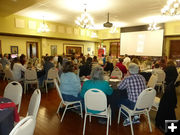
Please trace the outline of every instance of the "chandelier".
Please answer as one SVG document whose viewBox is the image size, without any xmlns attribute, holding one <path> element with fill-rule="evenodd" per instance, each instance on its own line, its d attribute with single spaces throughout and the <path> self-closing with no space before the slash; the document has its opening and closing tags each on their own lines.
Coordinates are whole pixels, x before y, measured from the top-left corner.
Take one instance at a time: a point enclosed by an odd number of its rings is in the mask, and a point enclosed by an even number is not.
<svg viewBox="0 0 180 135">
<path fill-rule="evenodd" d="M 40 27 L 38 28 L 38 32 L 49 32 L 50 31 L 47 24 L 45 23 L 44 18 L 43 16 L 43 21 L 44 22 L 40 23 Z"/>
<path fill-rule="evenodd" d="M 75 23 L 79 26 L 83 28 L 89 28 L 93 26 L 94 24 L 93 18 L 86 12 L 86 8 L 85 8 L 83 13 L 82 13 L 80 17 L 77 17 L 76 21 L 75 19 Z"/>
<path fill-rule="evenodd" d="M 172 16 L 177 15 L 179 14 L 178 9 L 180 4 L 180 0 L 168 0 L 166 5 L 161 9 L 161 13 L 164 15 L 168 15 Z"/>
<path fill-rule="evenodd" d="M 157 27 L 157 23 L 153 22 L 154 23 L 149 24 L 148 30 L 150 31 L 159 30 L 160 28 L 161 27 Z"/>
</svg>

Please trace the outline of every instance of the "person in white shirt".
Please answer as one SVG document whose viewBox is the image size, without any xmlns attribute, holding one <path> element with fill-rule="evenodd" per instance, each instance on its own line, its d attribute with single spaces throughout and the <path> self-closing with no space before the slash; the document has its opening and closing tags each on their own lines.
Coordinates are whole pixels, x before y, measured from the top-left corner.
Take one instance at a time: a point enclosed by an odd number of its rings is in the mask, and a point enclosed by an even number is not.
<svg viewBox="0 0 180 135">
<path fill-rule="evenodd" d="M 154 68 L 152 71 L 152 74 L 158 74 L 156 75 L 163 73 L 161 72 L 165 72 L 159 67 L 161 66 L 157 63 L 155 63 Z"/>
<path fill-rule="evenodd" d="M 129 55 L 125 54 L 125 57 L 123 61 L 123 64 L 127 66 L 128 64 L 129 62 L 130 64 L 131 60 L 128 56 Z"/>
<path fill-rule="evenodd" d="M 20 63 L 20 61 L 19 57 L 16 57 L 13 61 L 12 66 L 11 64 L 12 73 L 13 71 L 14 80 L 17 81 L 21 81 L 22 79 L 22 72 L 25 72 L 26 68 Z"/>
</svg>

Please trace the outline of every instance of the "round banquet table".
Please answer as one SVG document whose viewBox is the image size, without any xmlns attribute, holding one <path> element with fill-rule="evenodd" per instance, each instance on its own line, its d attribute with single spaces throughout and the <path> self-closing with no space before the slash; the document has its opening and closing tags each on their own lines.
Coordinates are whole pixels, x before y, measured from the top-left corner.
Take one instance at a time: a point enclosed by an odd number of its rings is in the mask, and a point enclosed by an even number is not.
<svg viewBox="0 0 180 135">
<path fill-rule="evenodd" d="M 14 126 L 14 108 L 7 108 L 3 109 L 0 109 L 0 135 L 9 135 L 9 134 L 13 128 Z M 0 98 L 0 104 L 2 103 L 13 102 L 9 99 L 5 98 Z"/>
</svg>

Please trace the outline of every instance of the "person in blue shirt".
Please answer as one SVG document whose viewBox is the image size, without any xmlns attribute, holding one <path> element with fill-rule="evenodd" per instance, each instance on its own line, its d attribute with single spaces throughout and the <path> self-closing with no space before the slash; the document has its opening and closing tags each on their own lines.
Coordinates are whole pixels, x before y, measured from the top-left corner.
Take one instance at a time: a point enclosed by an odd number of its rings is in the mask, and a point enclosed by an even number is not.
<svg viewBox="0 0 180 135">
<path fill-rule="evenodd" d="M 62 96 L 65 102 L 66 101 L 77 101 L 83 99 L 80 96 L 81 87 L 80 80 L 79 76 L 74 73 L 73 70 L 74 72 L 74 67 L 72 62 L 69 61 L 67 62 L 63 65 L 63 73 L 61 74 L 60 81 L 60 90 L 62 94 Z"/>
</svg>

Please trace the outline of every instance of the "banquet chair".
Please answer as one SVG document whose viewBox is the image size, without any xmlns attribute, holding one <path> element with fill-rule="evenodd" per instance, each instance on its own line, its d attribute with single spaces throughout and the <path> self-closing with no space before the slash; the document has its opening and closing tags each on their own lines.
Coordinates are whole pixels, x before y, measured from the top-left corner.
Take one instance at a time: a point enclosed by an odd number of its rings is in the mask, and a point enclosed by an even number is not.
<svg viewBox="0 0 180 135">
<path fill-rule="evenodd" d="M 55 78 L 56 79 L 58 80 L 58 83 L 60 83 L 59 75 L 58 74 L 58 70 L 57 69 L 53 67 L 54 68 L 49 69 L 47 76 L 47 78 L 44 82 L 46 89 L 46 93 L 48 93 L 47 83 L 48 84 L 49 83 L 53 83 Z"/>
<path fill-rule="evenodd" d="M 2 64 L 0 62 L 0 78 L 3 78 L 4 76 L 4 72 Z"/>
<path fill-rule="evenodd" d="M 111 74 L 111 78 L 113 76 L 115 76 L 119 79 L 121 79 L 123 75 L 121 71 L 118 67 L 115 67 L 112 72 Z"/>
<path fill-rule="evenodd" d="M 11 69 L 6 67 L 4 70 L 5 76 L 4 77 L 4 81 L 5 79 L 8 80 L 8 82 L 14 81 L 14 77 L 13 73 Z"/>
<path fill-rule="evenodd" d="M 143 114 L 147 115 L 149 127 L 150 128 L 150 132 L 152 132 L 151 122 L 150 119 L 149 112 L 152 106 L 154 99 L 156 95 L 156 93 L 155 89 L 151 88 L 146 88 L 148 89 L 143 90 L 139 96 L 138 97 L 137 101 L 133 110 L 132 110 L 127 107 L 123 105 L 121 105 L 120 109 L 119 107 L 118 123 L 119 125 L 120 120 L 120 116 L 122 112 L 128 119 L 129 116 L 131 130 L 131 134 L 134 135 L 134 133 L 132 123 L 132 118 L 130 117 Z M 128 116 L 123 112 L 124 110 L 128 115 Z"/>
<path fill-rule="evenodd" d="M 152 74 L 147 84 L 147 87 L 150 88 L 154 88 L 158 80 L 158 78 L 157 74 Z"/>
<path fill-rule="evenodd" d="M 24 118 L 18 123 L 17 124 L 12 130 L 9 135 L 33 135 L 34 134 L 35 124 L 36 126 L 36 121 L 32 116 L 28 116 Z"/>
<path fill-rule="evenodd" d="M 38 112 L 40 104 L 41 98 L 41 93 L 39 89 L 36 89 L 33 93 L 30 100 L 27 113 L 26 116 L 32 116 L 36 121 L 36 119 Z M 21 116 L 20 119 L 25 118 Z"/>
<path fill-rule="evenodd" d="M 157 72 L 158 76 L 158 79 L 156 85 L 158 88 L 159 91 L 161 87 L 163 93 L 164 93 L 164 89 L 165 79 L 166 75 L 164 71 L 162 72 Z"/>
<path fill-rule="evenodd" d="M 106 131 L 106 135 L 108 135 L 109 127 L 109 121 L 111 126 L 111 109 L 109 105 L 107 108 L 107 99 L 105 93 L 98 89 L 89 89 L 85 94 L 84 98 L 85 106 L 85 113 L 84 120 L 83 135 L 85 134 L 86 123 L 86 119 L 88 115 L 90 119 L 90 123 L 91 121 L 91 116 L 106 118 L 107 118 L 107 124 Z"/>
<path fill-rule="evenodd" d="M 5 88 L 3 97 L 4 97 L 11 99 L 17 106 L 18 104 L 18 113 L 20 110 L 21 104 L 22 94 L 22 90 L 23 92 L 21 84 L 18 82 L 14 81 L 9 83 L 8 84 Z"/>
<path fill-rule="evenodd" d="M 24 86 L 24 94 L 25 94 L 28 88 L 28 84 L 37 84 L 37 88 L 39 88 L 38 77 L 37 79 L 37 74 L 36 70 L 30 69 L 26 69 L 25 73 Z"/>
<path fill-rule="evenodd" d="M 152 74 L 148 82 L 147 87 L 150 88 L 154 88 L 157 83 L 158 79 L 158 78 L 157 74 Z M 159 97 L 155 97 L 153 102 L 152 107 L 151 109 L 155 111 L 157 111 L 159 106 L 160 98 Z"/>
<path fill-rule="evenodd" d="M 66 112 L 66 110 L 74 108 L 80 107 L 81 113 L 81 117 L 83 117 L 82 110 L 82 106 L 81 101 L 71 101 L 73 102 L 68 101 L 64 101 L 59 87 L 56 79 L 54 79 L 54 83 L 56 87 L 56 89 L 60 98 L 61 98 L 61 101 L 58 108 L 56 113 L 58 114 L 59 113 L 59 109 L 63 106 L 61 105 L 65 105 L 65 109 L 62 116 L 60 121 L 62 122 L 63 119 Z M 77 105 L 78 104 L 80 105 Z M 75 106 L 72 106 L 73 105 Z"/>
</svg>

